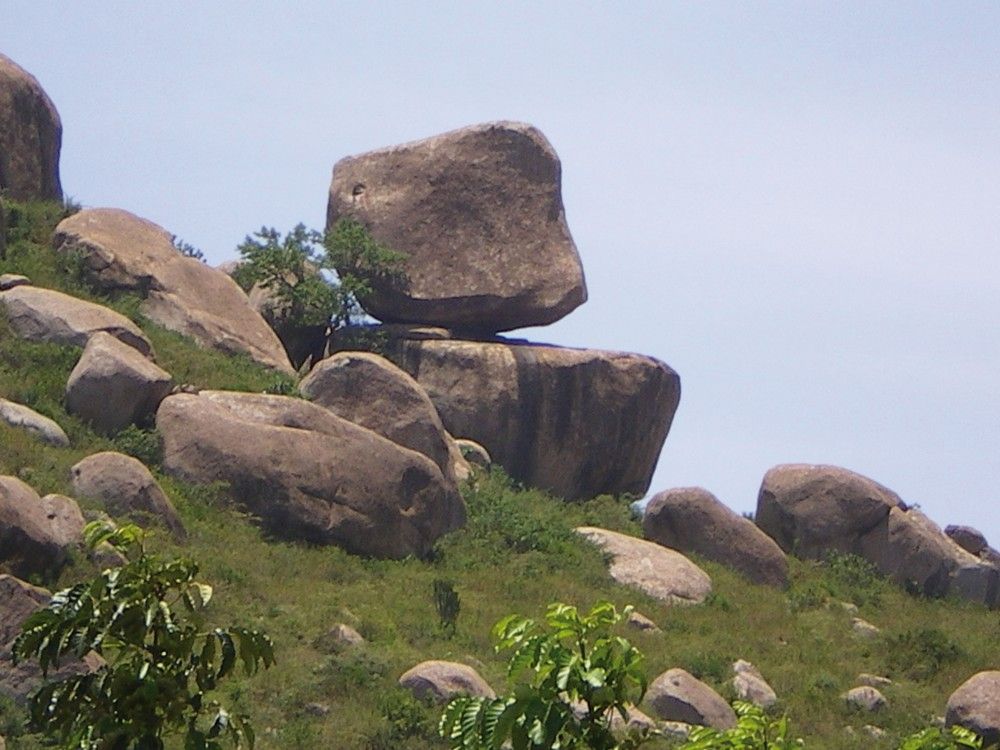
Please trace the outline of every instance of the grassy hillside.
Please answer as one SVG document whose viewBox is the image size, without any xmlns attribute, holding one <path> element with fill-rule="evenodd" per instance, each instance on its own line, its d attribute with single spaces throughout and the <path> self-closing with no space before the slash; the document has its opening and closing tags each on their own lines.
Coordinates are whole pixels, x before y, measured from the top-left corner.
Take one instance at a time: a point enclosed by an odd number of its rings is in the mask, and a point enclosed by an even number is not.
<svg viewBox="0 0 1000 750">
<path fill-rule="evenodd" d="M 645 653 L 649 678 L 674 665 L 683 667 L 729 696 L 730 663 L 739 657 L 755 662 L 782 699 L 776 711 L 787 714 L 809 748 L 895 747 L 898 739 L 942 715 L 948 694 L 976 670 L 999 667 L 1000 615 L 969 603 L 914 597 L 887 583 L 853 558 L 836 558 L 821 564 L 792 561 L 789 591 L 757 587 L 715 564 L 696 559 L 711 576 L 716 590 L 706 605 L 673 609 L 610 581 L 600 552 L 571 533 L 576 524 L 597 525 L 639 535 L 626 500 L 607 497 L 570 505 L 540 492 L 515 487 L 498 471 L 463 488 L 470 515 L 467 527 L 442 539 L 428 560 L 381 561 L 358 558 L 339 551 L 267 539 L 249 517 L 224 503 L 214 489 L 184 485 L 158 472 L 154 433 L 131 429 L 112 440 L 100 437 L 63 410 L 62 391 L 79 349 L 19 341 L 0 318 L 0 396 L 27 404 L 60 423 L 72 439 L 71 449 L 48 448 L 19 431 L 0 425 L 0 473 L 20 476 L 41 492 L 69 492 L 69 466 L 94 451 L 113 449 L 136 453 L 149 462 L 191 533 L 184 547 L 174 546 L 166 536 L 153 542 L 164 553 L 189 556 L 202 563 L 202 577 L 216 587 L 212 618 L 222 624 L 249 624 L 269 632 L 276 643 L 277 666 L 249 680 L 238 678 L 227 688 L 228 700 L 254 716 L 261 748 L 438 748 L 444 745 L 435 737 L 436 709 L 420 704 L 395 687 L 398 676 L 415 663 L 432 657 L 472 663 L 496 689 L 504 686 L 504 661 L 493 654 L 488 632 L 495 621 L 511 611 L 540 617 L 547 603 L 558 599 L 587 608 L 599 599 L 634 605 L 663 629 L 661 633 L 627 631 L 626 635 Z M 57 258 L 47 245 L 61 206 L 14 206 L 6 259 L 0 261 L 0 273 L 25 273 L 36 283 L 107 303 L 139 322 L 153 342 L 159 363 L 180 382 L 205 387 L 288 392 L 291 382 L 250 362 L 209 352 L 140 318 L 135 299 L 100 300 L 76 281 L 72 262 Z M 861 671 L 888 675 L 896 683 L 884 690 L 891 706 L 876 717 L 849 711 L 839 698 Z M 462 601 L 454 637 L 440 627 L 432 594 L 435 579 L 451 582 Z M 0 729 L 12 750 L 40 747 L 40 738 L 23 735 L 21 713 L 8 702 L 0 702 Z M 337 622 L 352 624 L 367 638 L 367 646 L 338 652 L 323 636 Z M 856 604 L 859 615 L 883 629 L 880 638 L 861 641 L 850 632 L 852 615 L 841 603 Z M 76 559 L 50 586 L 63 585 L 94 574 L 89 562 Z M 847 737 L 843 727 L 876 724 L 890 733 L 883 741 Z"/>
</svg>

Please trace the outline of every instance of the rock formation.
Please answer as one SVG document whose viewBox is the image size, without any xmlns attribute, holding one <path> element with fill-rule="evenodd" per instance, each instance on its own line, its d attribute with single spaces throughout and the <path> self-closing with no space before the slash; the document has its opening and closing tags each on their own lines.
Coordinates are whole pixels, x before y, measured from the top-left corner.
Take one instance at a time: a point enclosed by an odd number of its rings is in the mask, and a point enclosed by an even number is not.
<svg viewBox="0 0 1000 750">
<path fill-rule="evenodd" d="M 406 285 L 376 284 L 375 293 L 362 301 L 369 313 L 385 322 L 414 322 L 489 333 L 552 323 L 582 304 L 587 296 L 581 263 L 566 223 L 561 194 L 561 167 L 553 148 L 536 128 L 521 123 L 497 122 L 465 128 L 427 139 L 346 158 L 335 165 L 330 189 L 327 224 L 329 230 L 341 217 L 349 217 L 366 226 L 377 241 L 407 255 L 404 265 Z"/>
<path fill-rule="evenodd" d="M 736 715 L 725 700 L 713 689 L 683 669 L 673 668 L 656 677 L 650 684 L 645 700 L 652 708 L 654 713 L 662 719 L 712 727 L 719 730 L 732 729 L 736 724 Z"/>
<path fill-rule="evenodd" d="M 23 405 L 0 398 L 0 420 L 11 426 L 22 429 L 34 435 L 43 442 L 56 447 L 69 447 L 69 439 L 63 430 L 55 421 L 48 418 Z"/>
<path fill-rule="evenodd" d="M 18 478 L 10 476 L 0 476 L 0 561 L 8 571 L 20 577 L 55 573 L 66 562 L 66 553 L 64 536 L 49 516 L 50 507 L 46 506 L 35 490 Z"/>
<path fill-rule="evenodd" d="M 9 58 L 0 53 L 0 191 L 15 200 L 26 201 L 43 199 L 61 201 L 63 197 L 59 172 L 59 162 L 62 134 L 61 122 L 55 107 L 37 80 Z"/>
</svg>

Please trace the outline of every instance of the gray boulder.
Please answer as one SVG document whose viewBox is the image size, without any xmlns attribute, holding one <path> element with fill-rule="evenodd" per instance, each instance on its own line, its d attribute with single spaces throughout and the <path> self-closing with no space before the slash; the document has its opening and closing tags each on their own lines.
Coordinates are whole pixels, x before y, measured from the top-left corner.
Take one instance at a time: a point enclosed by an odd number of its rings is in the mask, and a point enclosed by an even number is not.
<svg viewBox="0 0 1000 750">
<path fill-rule="evenodd" d="M 300 398 L 203 390 L 199 395 L 175 394 L 164 400 L 157 414 L 157 426 L 164 439 L 164 470 L 192 483 L 227 482 L 232 499 L 258 516 L 269 530 L 284 537 L 320 544 L 334 544 L 359 554 L 395 558 L 425 554 L 439 536 L 464 524 L 465 508 L 458 490 L 429 459 Z"/>
<path fill-rule="evenodd" d="M 805 558 L 818 558 L 828 551 L 854 552 L 861 537 L 886 519 L 891 509 L 902 503 L 898 495 L 872 480 L 840 467 L 819 465 L 788 464 L 775 467 L 766 473 L 759 492 L 755 519 L 758 526 L 784 550 Z"/>
<path fill-rule="evenodd" d="M 104 306 L 82 300 L 56 291 L 30 286 L 18 286 L 13 288 L 0 292 L 0 305 L 4 308 L 12 330 L 20 337 L 34 341 L 46 341 L 60 344 L 84 347 L 92 335 L 98 332 L 105 332 L 134 348 L 144 355 L 149 356 L 153 347 L 140 329 L 131 321 L 122 315 Z"/>
<path fill-rule="evenodd" d="M 673 604 L 697 604 L 702 602 L 712 591 L 712 581 L 706 573 L 680 553 L 641 539 L 604 529 L 593 527 L 578 527 L 576 531 L 605 552 L 611 559 L 608 573 L 620 584 L 637 588 L 653 598 Z"/>
<path fill-rule="evenodd" d="M 852 688 L 840 696 L 850 707 L 870 712 L 876 712 L 887 706 L 888 702 L 883 694 L 875 687 L 865 685 Z"/>
<path fill-rule="evenodd" d="M 30 279 L 26 276 L 15 274 L 0 274 L 0 291 L 4 291 L 19 286 L 23 286 L 30 285 Z M 3 240 L 3 234 L 5 227 L 2 220 L 0 220 L 0 244 Z M 0 205 L 0 219 L 2 219 L 2 205 Z M 1 243 L 0 245 L 0 250 L 4 249 Z"/>
<path fill-rule="evenodd" d="M 419 699 L 431 699 L 438 703 L 443 703 L 459 695 L 492 698 L 496 697 L 495 692 L 478 673 L 475 669 L 464 664 L 448 661 L 430 660 L 419 663 L 403 674 L 398 681 L 400 686 L 410 691 Z"/>
<path fill-rule="evenodd" d="M 995 743 L 1000 743 L 1000 671 L 983 671 L 972 676 L 952 693 L 947 702 L 946 725 L 958 725 L 975 732 L 983 738 L 984 746 L 988 747 Z"/>
<path fill-rule="evenodd" d="M 60 426 L 53 420 L 38 413 L 23 405 L 0 398 L 0 420 L 13 427 L 21 428 L 32 434 L 43 442 L 56 447 L 68 447 L 70 443 L 68 437 Z"/>
<path fill-rule="evenodd" d="M 293 372 L 287 356 L 276 334 L 250 305 L 246 295 L 227 274 L 181 254 L 173 245 L 172 235 L 153 223 L 118 209 L 86 209 L 65 219 L 56 228 L 52 243 L 58 252 L 75 254 L 81 257 L 88 280 L 101 291 L 136 293 L 143 298 L 141 309 L 144 315 L 164 327 L 191 337 L 206 347 L 232 354 L 242 353 L 263 364 L 287 373 Z"/>
<path fill-rule="evenodd" d="M 95 499 L 103 502 L 107 511 L 113 515 L 127 517 L 141 525 L 157 524 L 164 525 L 178 540 L 187 536 L 183 524 L 169 499 L 144 464 L 131 456 L 115 452 L 102 452 L 86 457 L 71 468 L 73 492 L 77 497 Z"/>
<path fill-rule="evenodd" d="M 83 539 L 83 532 L 85 521 L 78 504 L 73 499 L 61 494 L 48 494 L 41 498 L 42 507 L 48 521 L 50 532 L 57 543 L 66 548 L 82 544 Z"/>
<path fill-rule="evenodd" d="M 646 538 L 681 552 L 697 554 L 736 570 L 755 583 L 784 587 L 788 585 L 788 565 L 784 554 L 777 544 L 749 520 L 733 512 L 708 491 L 701 488 L 694 487 L 669 490 L 656 494 L 646 507 L 643 519 L 643 531 Z"/>
<path fill-rule="evenodd" d="M 54 529 L 45 506 L 35 490 L 14 476 L 0 476 L 0 561 L 8 571 L 20 577 L 53 574 L 66 562 L 66 552 L 61 535 Z"/>
<path fill-rule="evenodd" d="M 969 553 L 978 556 L 989 547 L 988 543 L 985 537 L 981 532 L 974 528 L 969 526 L 964 526 L 948 525 L 944 530 L 946 535 L 953 541 Z"/>
<path fill-rule="evenodd" d="M 750 662 L 740 659 L 732 665 L 734 676 L 732 683 L 733 689 L 737 697 L 741 700 L 749 702 L 762 708 L 769 708 L 777 702 L 777 694 L 764 678 L 759 670 Z"/>
<path fill-rule="evenodd" d="M 5 55 L 0 54 L 0 191 L 12 199 L 21 201 L 42 200 L 62 201 L 59 168 L 62 128 L 57 110 L 37 80 Z"/>
<path fill-rule="evenodd" d="M 640 355 L 498 341 L 480 342 L 449 340 L 396 340 L 389 343 L 389 357 L 426 389 L 449 433 L 478 442 L 516 480 L 567 499 L 583 499 L 602 494 L 632 494 L 640 496 L 646 492 L 680 398 L 680 378 L 662 362 Z"/>
<path fill-rule="evenodd" d="M 130 424 L 143 422 L 154 414 L 161 401 L 169 394 L 172 384 L 171 376 L 137 351 L 105 333 L 99 332 L 91 337 L 80 359 L 69 376 L 66 388 L 66 409 L 89 423 L 100 433 L 113 434 Z"/>
<path fill-rule="evenodd" d="M 664 720 L 711 727 L 721 731 L 733 728 L 737 721 L 736 716 L 732 709 L 718 693 L 683 669 L 673 668 L 656 677 L 649 686 L 646 696 L 646 701 L 655 715 Z"/>
<path fill-rule="evenodd" d="M 553 148 L 538 130 L 522 123 L 496 122 L 456 130 L 431 138 L 346 158 L 334 165 L 327 215 L 328 230 L 342 217 L 351 217 L 367 227 L 375 239 L 407 255 L 404 265 L 405 285 L 376 281 L 374 293 L 362 300 L 367 311 L 386 322 L 418 323 L 489 332 L 549 324 L 563 317 L 585 301 L 587 296 L 581 263 L 565 219 L 561 195 L 561 167 Z"/>
<path fill-rule="evenodd" d="M 300 391 L 307 398 L 346 420 L 367 428 L 398 444 L 423 454 L 432 460 L 446 476 L 453 477 L 450 445 L 452 440 L 445 430 L 437 411 L 427 393 L 412 377 L 385 358 L 370 352 L 337 352 L 318 363 L 300 383 Z"/>
</svg>

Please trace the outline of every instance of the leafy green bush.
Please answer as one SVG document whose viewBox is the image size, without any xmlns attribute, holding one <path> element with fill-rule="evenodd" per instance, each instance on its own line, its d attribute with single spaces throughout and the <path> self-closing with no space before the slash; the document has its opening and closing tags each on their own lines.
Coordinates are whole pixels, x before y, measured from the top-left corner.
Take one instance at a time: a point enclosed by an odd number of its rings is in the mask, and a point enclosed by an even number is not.
<svg viewBox="0 0 1000 750">
<path fill-rule="evenodd" d="M 848 600 L 859 606 L 871 605 L 876 607 L 880 604 L 886 585 L 886 580 L 873 563 L 857 555 L 840 553 L 831 550 L 823 557 L 831 594 L 839 598 Z"/>
<path fill-rule="evenodd" d="M 433 590 L 436 608 L 439 618 L 440 626 L 446 637 L 454 637 L 457 627 L 457 621 L 460 610 L 460 598 L 451 582 L 436 578 L 433 582 Z"/>
<path fill-rule="evenodd" d="M 904 674 L 912 679 L 924 680 L 934 676 L 942 667 L 963 657 L 964 651 L 942 631 L 935 628 L 923 628 L 915 630 L 909 630 L 894 636 L 885 637 L 885 663 L 889 670 Z"/>
<path fill-rule="evenodd" d="M 970 749 L 977 750 L 982 747 L 982 739 L 970 730 L 957 726 L 953 726 L 947 729 L 935 727 L 924 729 L 904 739 L 898 750 L 957 750 Z"/>
<path fill-rule="evenodd" d="M 763 710 L 753 704 L 737 701 L 732 705 L 738 717 L 737 726 L 724 732 L 707 727 L 693 727 L 687 741 L 677 750 L 788 750 L 805 746 L 802 739 L 791 737 L 789 724 L 786 717 L 771 719 L 764 714 Z"/>
<path fill-rule="evenodd" d="M 116 529 L 99 521 L 87 525 L 84 536 L 90 549 L 106 542 L 127 557 L 127 563 L 55 594 L 48 606 L 28 617 L 12 649 L 14 660 L 37 659 L 44 675 L 66 658 L 80 658 L 92 651 L 105 658 L 98 670 L 45 684 L 29 698 L 30 726 L 53 737 L 65 748 L 130 750 L 163 748 L 166 735 L 184 733 L 184 747 L 194 750 L 216 750 L 227 737 L 236 748 L 254 745 L 254 733 L 247 718 L 230 713 L 210 695 L 241 661 L 247 675 L 274 664 L 272 641 L 262 633 L 242 627 L 205 629 L 203 614 L 212 597 L 212 587 L 197 580 L 198 566 L 190 560 L 165 561 L 145 552 L 143 530 L 131 525 Z"/>
<path fill-rule="evenodd" d="M 111 439 L 117 451 L 136 458 L 149 468 L 157 466 L 162 462 L 163 454 L 163 443 L 161 434 L 154 428 L 143 428 L 133 424 L 126 426 Z"/>
<path fill-rule="evenodd" d="M 550 604 L 542 627 L 530 619 L 512 615 L 500 620 L 493 630 L 497 651 L 512 649 L 507 677 L 522 680 L 507 696 L 495 698 L 457 697 L 446 706 L 438 729 L 453 750 L 498 749 L 509 741 L 513 750 L 549 750 L 553 748 L 604 750 L 639 746 L 645 736 L 635 734 L 621 740 L 613 734 L 610 725 L 615 712 L 627 720 L 627 708 L 641 701 L 647 686 L 642 667 L 642 655 L 626 639 L 612 634 L 610 629 L 629 614 L 631 607 L 620 613 L 609 602 L 598 603 L 587 615 L 581 615 L 575 607 L 560 603 Z"/>
</svg>

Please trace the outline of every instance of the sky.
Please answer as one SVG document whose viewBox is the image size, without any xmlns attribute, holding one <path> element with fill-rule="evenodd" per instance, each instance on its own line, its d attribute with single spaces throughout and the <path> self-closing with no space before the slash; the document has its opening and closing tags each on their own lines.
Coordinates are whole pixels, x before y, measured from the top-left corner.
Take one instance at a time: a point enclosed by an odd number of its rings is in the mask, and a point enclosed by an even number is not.
<svg viewBox="0 0 1000 750">
<path fill-rule="evenodd" d="M 83 205 L 120 207 L 156 222 L 219 262 L 235 257 L 237 243 L 264 224 L 285 231 L 299 222 L 322 228 L 332 165 L 346 156 L 496 119 L 528 121 L 543 131 L 562 159 L 565 212 L 585 269 L 590 300 L 560 322 L 510 334 L 560 345 L 639 352 L 665 361 L 681 375 L 682 398 L 650 491 L 703 485 L 736 511 L 753 511 L 761 478 L 775 464 L 798 462 L 836 464 L 877 479 L 941 524 L 972 524 L 1000 547 L 1000 4 L 984 2 L 591 3 L 579 2 L 72 2 L 1 0 L 0 49 L 39 79 L 61 114 L 64 130 L 61 170 L 64 191 Z"/>
</svg>

